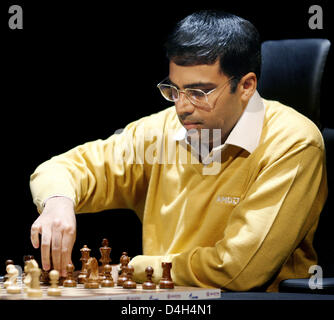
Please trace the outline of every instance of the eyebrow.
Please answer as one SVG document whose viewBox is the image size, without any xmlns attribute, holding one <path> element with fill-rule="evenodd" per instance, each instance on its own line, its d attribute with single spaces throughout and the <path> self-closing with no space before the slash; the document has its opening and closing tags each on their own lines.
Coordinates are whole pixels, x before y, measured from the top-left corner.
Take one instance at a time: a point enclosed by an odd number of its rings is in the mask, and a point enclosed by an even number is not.
<svg viewBox="0 0 334 320">
<path fill-rule="evenodd" d="M 195 82 L 197 83 L 192 83 L 184 85 L 184 88 L 200 89 L 204 89 L 217 87 L 218 86 L 214 83 L 210 82 Z M 179 89 L 179 88 L 176 84 L 172 82 L 168 76 L 167 78 L 168 82 L 172 85 Z"/>
</svg>

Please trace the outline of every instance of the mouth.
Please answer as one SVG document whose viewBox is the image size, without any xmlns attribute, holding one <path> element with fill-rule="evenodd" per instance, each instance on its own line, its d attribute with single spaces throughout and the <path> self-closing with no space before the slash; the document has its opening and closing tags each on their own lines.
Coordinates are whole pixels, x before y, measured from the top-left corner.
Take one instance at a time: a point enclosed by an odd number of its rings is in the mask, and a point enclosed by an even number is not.
<svg viewBox="0 0 334 320">
<path fill-rule="evenodd" d="M 188 130 L 194 129 L 198 129 L 200 127 L 201 123 L 199 122 L 193 122 L 185 121 L 184 123 L 183 121 L 183 126 Z"/>
</svg>

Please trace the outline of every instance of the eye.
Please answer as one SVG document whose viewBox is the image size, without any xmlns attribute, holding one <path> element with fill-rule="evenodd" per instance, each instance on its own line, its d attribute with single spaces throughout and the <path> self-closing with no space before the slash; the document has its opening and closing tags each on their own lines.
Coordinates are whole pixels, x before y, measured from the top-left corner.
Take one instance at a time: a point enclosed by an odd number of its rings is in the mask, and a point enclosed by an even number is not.
<svg viewBox="0 0 334 320">
<path fill-rule="evenodd" d="M 189 91 L 188 89 L 188 94 L 192 97 L 198 99 L 204 98 L 205 97 L 205 93 L 201 90 L 197 89 L 190 89 Z"/>
</svg>

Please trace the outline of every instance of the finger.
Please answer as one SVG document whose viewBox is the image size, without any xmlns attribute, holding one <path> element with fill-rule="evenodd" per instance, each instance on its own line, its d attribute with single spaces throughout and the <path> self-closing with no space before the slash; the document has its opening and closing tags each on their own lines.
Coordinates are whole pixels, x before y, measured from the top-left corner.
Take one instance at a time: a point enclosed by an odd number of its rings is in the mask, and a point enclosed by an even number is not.
<svg viewBox="0 0 334 320">
<path fill-rule="evenodd" d="M 31 228 L 31 234 L 30 236 L 33 247 L 37 249 L 38 247 L 39 249 L 39 234 L 43 233 L 42 232 L 41 227 L 42 226 L 37 223 L 34 223 Z"/>
<path fill-rule="evenodd" d="M 51 229 L 47 228 L 44 228 L 43 232 L 42 230 L 41 249 L 41 254 L 42 266 L 43 270 L 49 270 L 50 268 L 50 256 L 51 236 Z"/>
<path fill-rule="evenodd" d="M 71 255 L 75 240 L 75 231 L 73 228 L 69 227 L 64 230 L 62 241 L 62 250 L 61 265 L 62 263 L 61 269 L 62 269 L 61 274 L 64 278 L 66 275 L 66 267 L 70 262 L 71 264 Z"/>
<path fill-rule="evenodd" d="M 52 241 L 51 239 L 52 249 L 51 247 L 53 265 L 54 269 L 60 272 L 61 264 L 61 251 L 62 237 L 62 233 L 60 227 L 61 223 L 59 219 L 55 220 L 52 226 Z"/>
</svg>

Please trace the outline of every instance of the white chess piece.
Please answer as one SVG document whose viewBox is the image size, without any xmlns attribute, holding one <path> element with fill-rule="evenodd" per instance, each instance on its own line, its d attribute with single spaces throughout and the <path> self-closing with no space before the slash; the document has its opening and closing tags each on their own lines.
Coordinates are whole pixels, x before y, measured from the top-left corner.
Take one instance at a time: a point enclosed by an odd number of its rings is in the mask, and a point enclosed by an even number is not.
<svg viewBox="0 0 334 320">
<path fill-rule="evenodd" d="M 18 270 L 14 265 L 8 265 L 6 269 L 7 273 L 8 271 L 9 279 L 9 284 L 7 287 L 7 293 L 14 294 L 16 294 L 21 293 L 21 289 L 19 285 L 17 285 L 17 279 L 19 271 Z"/>
<path fill-rule="evenodd" d="M 13 267 L 15 266 L 12 264 L 8 264 L 6 267 L 6 273 L 7 271 L 6 276 L 7 279 L 4 283 L 4 288 L 6 288 L 11 284 L 9 278 L 9 270 Z"/>
<path fill-rule="evenodd" d="M 27 295 L 30 297 L 42 297 L 42 291 L 40 288 L 40 281 L 41 269 L 39 268 L 32 268 L 30 272 L 31 276 L 32 279 L 30 288 L 27 289 Z"/>
<path fill-rule="evenodd" d="M 33 268 L 38 268 L 38 264 L 37 264 L 36 260 L 32 259 L 27 261 L 24 268 L 25 276 L 24 281 L 23 281 L 25 286 L 24 289 L 25 292 L 27 292 L 31 285 L 31 279 L 32 281 L 31 273 L 30 273 Z"/>
<path fill-rule="evenodd" d="M 57 270 L 53 270 L 49 272 L 49 276 L 51 285 L 49 289 L 47 290 L 47 294 L 51 296 L 57 296 L 61 295 L 61 289 L 58 287 L 59 273 Z"/>
</svg>

